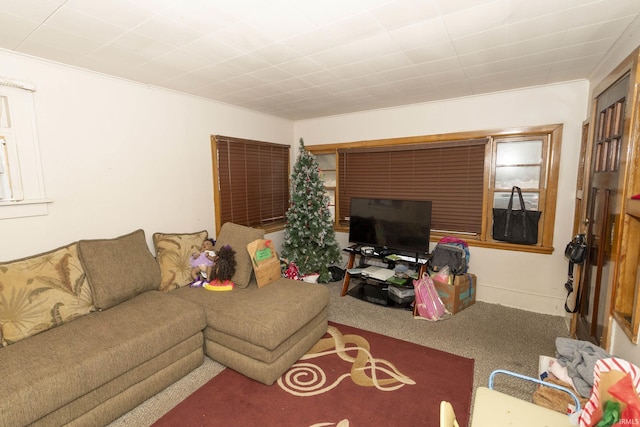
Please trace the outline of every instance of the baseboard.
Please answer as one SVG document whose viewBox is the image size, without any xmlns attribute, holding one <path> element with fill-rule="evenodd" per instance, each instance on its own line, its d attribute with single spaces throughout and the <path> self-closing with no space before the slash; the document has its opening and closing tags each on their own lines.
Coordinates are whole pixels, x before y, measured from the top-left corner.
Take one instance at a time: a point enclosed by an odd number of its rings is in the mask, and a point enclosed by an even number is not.
<svg viewBox="0 0 640 427">
<path fill-rule="evenodd" d="M 510 307 L 543 314 L 547 314 L 557 316 L 565 316 L 564 305 L 565 299 L 562 297 L 557 297 L 518 290 L 503 288 L 479 283 L 475 300 L 494 304 L 498 304 Z"/>
</svg>

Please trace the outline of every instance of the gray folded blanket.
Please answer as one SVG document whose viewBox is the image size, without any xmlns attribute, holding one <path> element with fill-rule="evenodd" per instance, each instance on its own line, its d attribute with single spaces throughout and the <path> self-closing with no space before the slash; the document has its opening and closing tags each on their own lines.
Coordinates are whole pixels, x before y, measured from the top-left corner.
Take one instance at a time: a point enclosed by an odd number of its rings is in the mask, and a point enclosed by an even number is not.
<svg viewBox="0 0 640 427">
<path fill-rule="evenodd" d="M 567 374 L 572 378 L 575 388 L 581 396 L 586 397 L 590 396 L 594 380 L 594 372 L 595 364 L 598 360 L 611 357 L 601 348 L 590 342 L 577 340 L 568 338 L 558 337 L 556 340 L 556 347 L 558 363 L 567 368 Z"/>
</svg>

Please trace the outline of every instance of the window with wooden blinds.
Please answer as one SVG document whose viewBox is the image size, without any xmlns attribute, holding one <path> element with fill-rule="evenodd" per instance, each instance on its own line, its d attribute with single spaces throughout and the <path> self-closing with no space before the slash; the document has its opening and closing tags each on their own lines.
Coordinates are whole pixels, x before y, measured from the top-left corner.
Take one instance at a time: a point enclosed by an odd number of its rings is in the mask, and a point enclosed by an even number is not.
<svg viewBox="0 0 640 427">
<path fill-rule="evenodd" d="M 227 222 L 253 227 L 262 227 L 284 223 L 289 200 L 289 145 L 279 144 L 217 135 L 212 137 L 216 155 L 217 170 L 214 166 L 217 179 L 216 216 L 218 227 Z"/>
<path fill-rule="evenodd" d="M 466 233 L 477 235 L 482 232 L 483 201 L 485 164 L 485 152 L 489 138 L 476 139 L 446 142 L 345 149 L 338 150 L 339 172 L 339 222 L 348 226 L 350 202 L 351 197 L 367 197 L 397 199 L 432 200 L 432 230 Z"/>
</svg>

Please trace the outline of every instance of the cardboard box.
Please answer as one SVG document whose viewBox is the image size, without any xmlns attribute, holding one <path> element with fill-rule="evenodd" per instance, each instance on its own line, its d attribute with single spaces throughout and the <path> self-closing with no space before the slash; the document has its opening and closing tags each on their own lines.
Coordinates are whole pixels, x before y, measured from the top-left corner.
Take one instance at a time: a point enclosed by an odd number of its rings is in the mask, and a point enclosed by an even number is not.
<svg viewBox="0 0 640 427">
<path fill-rule="evenodd" d="M 457 313 L 475 303 L 477 281 L 474 274 L 466 273 L 468 274 L 458 275 L 454 276 L 454 280 L 452 285 L 434 280 L 434 284 L 439 295 L 447 310 L 453 314 Z"/>
<path fill-rule="evenodd" d="M 247 249 L 251 258 L 253 270 L 256 277 L 258 287 L 262 287 L 276 280 L 282 276 L 279 258 L 272 244 L 271 240 L 258 239 L 248 244 Z"/>
</svg>

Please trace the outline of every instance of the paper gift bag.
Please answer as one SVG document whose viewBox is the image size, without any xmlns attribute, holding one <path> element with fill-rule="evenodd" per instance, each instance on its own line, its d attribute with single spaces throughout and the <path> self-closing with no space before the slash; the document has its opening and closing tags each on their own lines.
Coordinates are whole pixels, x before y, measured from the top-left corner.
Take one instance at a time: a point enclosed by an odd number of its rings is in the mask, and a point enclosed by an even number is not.
<svg viewBox="0 0 640 427">
<path fill-rule="evenodd" d="M 256 277 L 258 287 L 263 287 L 281 277 L 281 271 L 279 258 L 274 248 L 271 240 L 259 239 L 248 244 L 247 249 L 251 258 L 253 270 Z"/>
<path fill-rule="evenodd" d="M 580 427 L 593 427 L 600 421 L 603 416 L 605 404 L 609 401 L 615 401 L 620 403 L 623 411 L 620 421 L 614 426 L 636 424 L 640 419 L 640 369 L 632 363 L 620 358 L 608 358 L 598 360 L 595 365 L 593 389 L 589 400 L 580 415 L 579 422 Z"/>
</svg>

